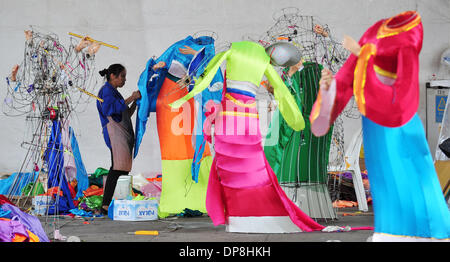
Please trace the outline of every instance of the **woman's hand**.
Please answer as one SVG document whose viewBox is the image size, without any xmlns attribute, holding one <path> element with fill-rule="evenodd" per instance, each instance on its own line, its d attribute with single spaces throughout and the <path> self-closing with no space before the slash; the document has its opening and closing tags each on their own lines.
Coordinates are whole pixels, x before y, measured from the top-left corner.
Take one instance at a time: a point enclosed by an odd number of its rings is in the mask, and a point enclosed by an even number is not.
<svg viewBox="0 0 450 262">
<path fill-rule="evenodd" d="M 78 53 L 79 52 L 86 47 L 92 43 L 92 42 L 88 40 L 89 38 L 90 37 L 86 36 L 82 38 L 79 43 L 75 48 L 75 51 Z"/>
<path fill-rule="evenodd" d="M 266 89 L 269 93 L 274 94 L 274 90 L 273 86 L 268 82 L 270 81 L 265 80 L 267 81 L 263 81 L 260 83 L 265 89 L 266 87 Z"/>
<path fill-rule="evenodd" d="M 141 98 L 141 94 L 139 90 L 136 91 L 135 91 L 126 99 L 125 100 L 125 104 L 128 105 L 131 103 L 133 103 L 132 105 L 133 107 L 136 102 L 136 100 L 140 99 Z M 132 115 L 132 111 L 131 114 L 129 115 Z"/>
<path fill-rule="evenodd" d="M 159 62 L 153 66 L 153 70 L 156 70 L 164 67 L 166 64 L 164 61 L 161 61 Z"/>
<path fill-rule="evenodd" d="M 325 37 L 328 37 L 328 32 L 321 26 L 317 24 L 314 27 L 314 32 L 321 35 Z"/>
<path fill-rule="evenodd" d="M 15 81 L 16 81 L 16 76 L 19 68 L 19 64 L 18 66 L 17 64 L 13 66 L 11 74 L 10 80 Z"/>
<path fill-rule="evenodd" d="M 96 42 L 92 43 L 90 46 L 89 44 L 88 51 L 89 55 L 91 55 L 91 56 L 95 54 L 99 49 L 100 48 L 100 44 Z"/>
<path fill-rule="evenodd" d="M 290 67 L 289 68 L 288 73 L 289 77 L 293 77 L 291 76 L 296 72 L 302 67 L 303 63 L 303 57 L 298 64 L 297 62 L 297 64 Z"/>
<path fill-rule="evenodd" d="M 185 54 L 189 54 L 194 55 L 198 52 L 196 51 L 190 47 L 186 45 L 184 47 L 186 48 L 179 48 L 180 53 Z"/>
<path fill-rule="evenodd" d="M 30 30 L 26 30 L 25 32 L 24 30 L 25 36 L 27 41 L 31 40 L 31 39 L 33 35 L 32 31 Z"/>
<path fill-rule="evenodd" d="M 132 94 L 133 99 L 134 101 L 140 99 L 142 97 L 140 92 L 138 89 L 136 92 L 135 90 Z"/>
</svg>

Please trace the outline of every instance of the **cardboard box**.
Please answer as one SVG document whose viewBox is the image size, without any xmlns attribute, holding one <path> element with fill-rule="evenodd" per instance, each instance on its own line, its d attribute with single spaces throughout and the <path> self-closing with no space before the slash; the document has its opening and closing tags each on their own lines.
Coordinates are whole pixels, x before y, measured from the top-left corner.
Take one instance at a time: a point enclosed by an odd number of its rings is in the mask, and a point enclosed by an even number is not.
<svg viewBox="0 0 450 262">
<path fill-rule="evenodd" d="M 124 221 L 141 221 L 158 220 L 158 200 L 114 200 L 113 207 L 113 220 Z"/>
<path fill-rule="evenodd" d="M 32 202 L 32 206 L 33 206 L 32 210 L 32 214 L 34 215 L 38 215 L 45 216 L 47 212 L 49 206 L 51 206 L 55 204 L 55 200 L 51 197 L 53 196 L 47 196 L 43 195 L 41 196 L 37 196 L 33 197 Z"/>
</svg>

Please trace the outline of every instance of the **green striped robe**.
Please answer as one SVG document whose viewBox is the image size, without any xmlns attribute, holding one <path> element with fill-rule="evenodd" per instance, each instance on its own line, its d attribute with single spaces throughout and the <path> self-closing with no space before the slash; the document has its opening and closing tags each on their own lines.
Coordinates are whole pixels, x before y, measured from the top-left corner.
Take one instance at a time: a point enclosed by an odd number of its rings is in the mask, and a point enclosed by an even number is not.
<svg viewBox="0 0 450 262">
<path fill-rule="evenodd" d="M 319 137 L 314 136 L 311 131 L 309 117 L 312 107 L 316 99 L 319 89 L 319 83 L 322 66 L 316 63 L 306 62 L 302 70 L 294 73 L 290 79 L 287 74 L 287 69 L 284 70 L 284 81 L 294 97 L 298 106 L 301 111 L 305 121 L 305 127 L 303 130 L 296 132 L 287 125 L 283 118 L 278 118 L 278 111 L 274 114 L 266 140 L 274 138 L 270 137 L 275 134 L 274 128 L 279 128 L 278 137 L 278 142 L 274 145 L 266 145 L 264 149 L 268 161 L 277 176 L 278 180 L 281 185 L 292 185 L 323 183 L 327 183 L 327 169 L 332 131 L 332 126 L 329 131 L 325 136 Z"/>
</svg>

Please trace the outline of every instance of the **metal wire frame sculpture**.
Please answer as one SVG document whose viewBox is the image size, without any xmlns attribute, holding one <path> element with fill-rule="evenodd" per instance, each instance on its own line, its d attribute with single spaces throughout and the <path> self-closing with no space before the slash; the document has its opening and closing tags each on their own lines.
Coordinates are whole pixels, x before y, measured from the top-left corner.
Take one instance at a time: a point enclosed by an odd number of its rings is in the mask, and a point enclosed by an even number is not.
<svg viewBox="0 0 450 262">
<path fill-rule="evenodd" d="M 7 94 L 2 107 L 4 114 L 8 116 L 25 116 L 26 128 L 24 140 L 21 145 L 26 151 L 26 155 L 16 176 L 6 196 L 19 207 L 28 211 L 33 211 L 50 218 L 49 213 L 53 214 L 54 229 L 56 233 L 58 216 L 62 210 L 60 203 L 65 196 L 67 208 L 73 207 L 73 196 L 68 188 L 68 183 L 76 183 L 76 173 L 82 171 L 87 175 L 80 158 L 75 160 L 74 153 L 79 154 L 74 133 L 69 123 L 77 113 L 84 111 L 93 98 L 102 100 L 91 93 L 98 83 L 93 75 L 95 71 L 95 55 L 99 47 L 105 43 L 73 34 L 67 49 L 60 41 L 55 33 L 43 33 L 31 25 L 31 30 L 25 31 L 24 57 L 20 65 L 15 65 L 10 75 L 6 78 Z M 48 197 L 43 204 L 46 212 L 41 214 L 31 206 L 31 201 L 37 193 L 39 184 Z M 26 192 L 23 190 L 25 185 L 30 186 Z M 80 42 L 75 38 L 81 38 Z"/>
</svg>

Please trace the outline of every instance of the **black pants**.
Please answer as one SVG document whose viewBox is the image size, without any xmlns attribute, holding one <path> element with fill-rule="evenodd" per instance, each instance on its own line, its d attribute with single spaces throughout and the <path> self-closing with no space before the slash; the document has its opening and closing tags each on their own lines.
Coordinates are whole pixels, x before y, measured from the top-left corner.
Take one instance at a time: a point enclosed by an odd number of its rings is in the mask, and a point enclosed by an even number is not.
<svg viewBox="0 0 450 262">
<path fill-rule="evenodd" d="M 118 180 L 121 175 L 127 175 L 130 173 L 126 171 L 114 170 L 113 169 L 113 159 L 112 150 L 111 153 L 111 164 L 112 162 L 104 187 L 104 192 L 103 197 L 102 206 L 109 206 L 112 200 L 117 183 Z"/>
</svg>

